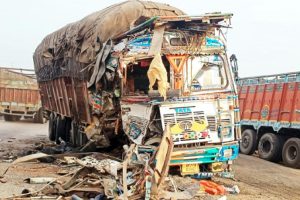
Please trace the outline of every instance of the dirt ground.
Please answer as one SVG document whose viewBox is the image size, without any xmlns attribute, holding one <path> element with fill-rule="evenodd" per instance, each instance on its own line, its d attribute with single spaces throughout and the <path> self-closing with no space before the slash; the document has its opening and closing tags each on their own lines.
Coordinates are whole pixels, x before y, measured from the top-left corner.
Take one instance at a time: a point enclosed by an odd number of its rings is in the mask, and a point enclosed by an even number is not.
<svg viewBox="0 0 300 200">
<path fill-rule="evenodd" d="M 279 164 L 268 162 L 260 159 L 254 156 L 250 156 L 240 155 L 234 164 L 234 168 L 236 180 L 223 179 L 217 178 L 215 180 L 224 184 L 233 185 L 238 185 L 241 192 L 236 195 L 227 195 L 227 199 L 246 199 L 250 200 L 255 199 L 300 199 L 300 170 L 288 168 Z M 13 159 L 15 155 L 21 155 L 33 147 L 35 143 L 47 140 L 47 124 L 34 124 L 29 121 L 11 122 L 5 122 L 0 118 L 0 175 L 4 172 L 7 167 L 11 165 L 9 162 Z M 8 181 L 5 183 L 0 183 L 0 199 L 8 197 L 14 194 L 20 194 L 23 189 L 27 189 L 36 190 L 44 186 L 25 183 L 23 180 L 30 177 L 58 177 L 56 173 L 59 169 L 58 165 L 32 162 L 19 164 L 9 169 L 4 178 Z M 203 199 L 218 199 L 219 197 L 208 196 Z"/>
</svg>

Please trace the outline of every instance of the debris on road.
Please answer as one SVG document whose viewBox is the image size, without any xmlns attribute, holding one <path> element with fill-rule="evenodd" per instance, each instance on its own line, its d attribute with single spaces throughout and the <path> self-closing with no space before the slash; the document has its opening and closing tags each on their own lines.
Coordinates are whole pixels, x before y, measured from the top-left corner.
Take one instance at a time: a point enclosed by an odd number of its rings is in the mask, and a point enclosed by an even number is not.
<svg viewBox="0 0 300 200">
<path fill-rule="evenodd" d="M 200 185 L 201 189 L 205 191 L 206 193 L 214 195 L 223 195 L 225 194 L 225 190 L 224 186 L 220 185 L 217 184 L 212 181 L 202 180 L 201 182 L 200 180 Z"/>
<path fill-rule="evenodd" d="M 57 179 L 56 178 L 48 177 L 35 177 L 33 178 L 28 178 L 24 180 L 24 182 L 32 184 L 43 184 L 51 182 L 53 182 Z"/>
<path fill-rule="evenodd" d="M 7 181 L 7 179 L 2 176 L 0 176 L 0 183 L 6 183 Z"/>
<path fill-rule="evenodd" d="M 169 127 L 165 132 L 160 145 L 158 149 L 149 152 L 141 150 L 139 145 L 132 144 L 127 150 L 123 162 L 118 158 L 99 153 L 89 153 L 90 155 L 82 156 L 82 153 L 65 154 L 57 155 L 50 155 L 42 153 L 38 153 L 19 158 L 14 161 L 11 165 L 47 157 L 53 157 L 56 159 L 54 163 L 58 163 L 67 165 L 73 165 L 74 170 L 58 178 L 46 177 L 32 177 L 25 180 L 32 184 L 39 184 L 46 183 L 48 184 L 39 191 L 30 193 L 31 196 L 48 195 L 59 195 L 68 196 L 76 194 L 79 198 L 94 197 L 100 194 L 104 195 L 108 198 L 122 198 L 124 199 L 135 198 L 139 199 L 145 196 L 147 200 L 153 195 L 158 195 L 159 188 L 163 184 L 168 171 L 168 165 L 173 147 Z M 26 193 L 27 197 L 30 194 Z M 6 170 L 4 174 L 8 171 Z"/>
<path fill-rule="evenodd" d="M 228 193 L 233 194 L 239 194 L 240 192 L 240 190 L 238 186 L 236 185 L 234 185 L 234 186 L 230 188 L 231 187 L 225 187 L 225 189 Z"/>
</svg>

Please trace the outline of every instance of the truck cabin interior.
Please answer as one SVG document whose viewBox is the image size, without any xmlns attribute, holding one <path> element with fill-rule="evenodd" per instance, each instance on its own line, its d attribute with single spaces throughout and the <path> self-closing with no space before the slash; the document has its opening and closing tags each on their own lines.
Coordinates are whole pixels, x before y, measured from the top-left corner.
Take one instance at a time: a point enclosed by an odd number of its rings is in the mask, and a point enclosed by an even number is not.
<svg viewBox="0 0 300 200">
<path fill-rule="evenodd" d="M 167 57 L 164 55 L 161 57 L 165 68 L 167 72 L 167 77 L 169 85 L 169 90 L 178 90 L 183 91 L 190 93 L 211 90 L 215 90 L 222 89 L 226 87 L 228 83 L 228 78 L 226 72 L 226 67 L 223 58 L 221 60 L 221 56 L 217 55 L 193 56 L 186 56 L 186 60 L 184 61 L 184 65 L 180 73 L 176 75 L 174 68 Z M 149 79 L 147 75 L 152 59 L 148 58 L 149 59 L 140 60 L 133 63 L 129 63 L 123 70 L 123 76 L 125 79 L 123 82 L 123 96 L 145 96 L 149 95 Z M 179 66 L 180 64 L 180 59 L 174 59 L 174 65 Z M 158 90 L 157 80 L 153 87 L 154 92 Z M 206 61 L 208 60 L 214 60 L 212 61 Z"/>
<path fill-rule="evenodd" d="M 149 91 L 149 79 L 147 75 L 152 59 L 143 59 L 127 65 L 123 70 L 123 77 L 127 77 L 126 78 L 125 82 L 124 80 L 123 95 L 128 96 L 144 96 L 148 95 Z M 166 69 L 168 76 L 168 83 L 170 80 L 170 65 L 166 57 L 163 54 L 162 59 L 163 63 Z M 153 90 L 157 90 L 158 88 L 157 81 L 153 87 Z"/>
</svg>

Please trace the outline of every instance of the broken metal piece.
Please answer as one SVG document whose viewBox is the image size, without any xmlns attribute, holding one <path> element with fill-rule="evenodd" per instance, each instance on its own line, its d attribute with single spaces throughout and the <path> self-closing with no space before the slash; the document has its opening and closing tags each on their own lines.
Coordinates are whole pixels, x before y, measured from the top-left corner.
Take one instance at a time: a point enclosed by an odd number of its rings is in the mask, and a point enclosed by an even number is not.
<svg viewBox="0 0 300 200">
<path fill-rule="evenodd" d="M 24 162 L 26 162 L 34 160 L 41 158 L 52 157 L 52 156 L 47 154 L 41 153 L 35 153 L 37 154 L 33 154 L 19 158 L 12 162 L 12 164 L 6 169 L 2 175 L 2 176 L 6 174 L 10 167 L 11 167 L 16 164 Z"/>
<path fill-rule="evenodd" d="M 24 179 L 24 183 L 25 182 L 32 184 L 46 184 L 52 182 L 53 182 L 57 179 L 56 178 L 50 177 L 36 177 L 32 178 L 28 178 Z"/>
</svg>

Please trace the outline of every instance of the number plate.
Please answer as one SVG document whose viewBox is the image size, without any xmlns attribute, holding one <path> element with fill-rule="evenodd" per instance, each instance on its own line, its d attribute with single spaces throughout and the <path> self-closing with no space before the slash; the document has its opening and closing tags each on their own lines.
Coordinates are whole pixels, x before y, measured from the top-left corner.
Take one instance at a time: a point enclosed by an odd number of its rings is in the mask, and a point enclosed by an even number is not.
<svg viewBox="0 0 300 200">
<path fill-rule="evenodd" d="M 181 168 L 181 174 L 183 175 L 196 174 L 200 172 L 199 164 L 183 164 Z"/>
<path fill-rule="evenodd" d="M 224 151 L 224 157 L 226 158 L 230 158 L 232 155 L 232 149 L 227 149 L 225 150 Z"/>
</svg>

